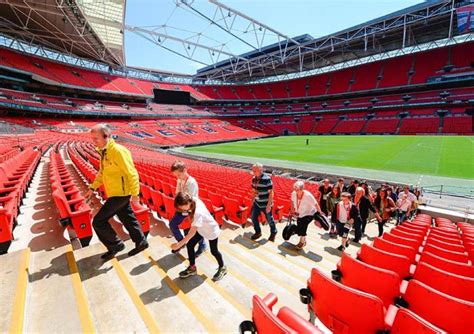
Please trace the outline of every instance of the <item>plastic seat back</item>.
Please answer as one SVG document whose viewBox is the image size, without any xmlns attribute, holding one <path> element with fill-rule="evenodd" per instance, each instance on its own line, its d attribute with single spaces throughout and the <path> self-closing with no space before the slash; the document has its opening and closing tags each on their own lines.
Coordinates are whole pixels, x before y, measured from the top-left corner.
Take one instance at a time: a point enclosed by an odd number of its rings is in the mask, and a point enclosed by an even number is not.
<svg viewBox="0 0 474 334">
<path fill-rule="evenodd" d="M 408 309 L 441 329 L 451 333 L 468 334 L 474 333 L 474 303 L 461 300 L 450 296 L 430 287 L 422 282 L 413 279 L 409 281 L 406 291 L 403 297 L 408 303 Z"/>
<path fill-rule="evenodd" d="M 382 300 L 386 308 L 391 304 L 393 304 L 396 297 L 400 296 L 400 288 L 401 280 L 398 274 L 392 271 L 376 267 L 353 258 L 346 253 L 342 253 L 342 258 L 338 265 L 338 270 L 342 273 L 341 283 L 352 288 L 377 296 Z"/>
<path fill-rule="evenodd" d="M 474 278 L 474 266 L 466 263 L 458 262 L 445 259 L 429 252 L 425 250 L 420 257 L 419 262 L 423 262 L 432 265 L 432 266 L 447 272 L 457 275 Z"/>
<path fill-rule="evenodd" d="M 417 252 L 417 250 L 411 247 L 397 244 L 379 237 L 375 237 L 373 244 L 374 247 L 390 253 L 392 253 L 405 256 L 409 258 L 411 262 L 411 263 L 415 263 L 415 259 Z"/>
<path fill-rule="evenodd" d="M 397 334 L 413 333 L 428 334 L 447 333 L 429 322 L 407 309 L 400 308 L 397 312 L 391 328 L 390 333 Z"/>
<path fill-rule="evenodd" d="M 334 333 L 374 333 L 380 330 L 386 329 L 384 318 L 384 306 L 382 300 L 377 297 L 346 286 L 340 283 L 335 281 L 323 274 L 318 269 L 313 268 L 311 272 L 311 277 L 307 284 L 312 296 L 310 307 L 322 323 Z"/>
<path fill-rule="evenodd" d="M 385 251 L 371 246 L 364 243 L 358 253 L 358 258 L 365 263 L 384 269 L 392 271 L 397 273 L 401 279 L 406 278 L 410 276 L 410 268 L 411 262 L 409 258 L 405 256 L 391 253 Z"/>
<path fill-rule="evenodd" d="M 474 278 L 467 277 L 453 274 L 423 262 L 419 262 L 417 266 L 413 278 L 418 280 L 437 290 L 454 297 L 468 301 L 474 302 Z"/>
<path fill-rule="evenodd" d="M 426 244 L 423 249 L 423 252 L 429 252 L 445 259 L 451 260 L 453 261 L 465 263 L 469 264 L 469 258 L 467 254 L 467 253 L 454 252 L 449 250 L 444 249 L 432 244 Z"/>
</svg>

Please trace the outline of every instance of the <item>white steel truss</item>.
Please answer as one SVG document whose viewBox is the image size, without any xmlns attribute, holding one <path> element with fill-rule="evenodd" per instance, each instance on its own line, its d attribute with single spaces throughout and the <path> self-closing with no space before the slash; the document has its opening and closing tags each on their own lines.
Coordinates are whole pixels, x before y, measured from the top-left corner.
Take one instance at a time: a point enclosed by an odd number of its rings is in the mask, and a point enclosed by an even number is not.
<svg viewBox="0 0 474 334">
<path fill-rule="evenodd" d="M 437 35 L 433 34 L 432 40 L 446 38 L 451 39 L 455 34 L 453 28 L 456 8 L 464 4 L 466 0 L 444 0 L 427 2 L 358 26 L 321 38 L 301 41 L 290 37 L 222 3 L 218 0 L 207 0 L 216 7 L 212 16 L 197 9 L 195 0 L 175 0 L 176 6 L 184 7 L 246 45 L 252 49 L 253 54 L 240 55 L 197 42 L 191 42 L 185 38 L 179 38 L 168 33 L 133 27 L 125 27 L 131 31 L 137 33 L 164 49 L 205 66 L 194 75 L 195 82 L 206 83 L 214 82 L 231 83 L 260 80 L 283 75 L 292 75 L 351 61 L 357 62 L 361 59 L 386 53 L 391 51 L 413 47 L 427 42 L 430 38 L 425 36 L 418 41 L 419 33 L 415 34 L 414 30 L 417 25 L 445 20 Z M 247 27 L 245 32 L 249 38 L 244 39 L 235 26 L 236 17 L 247 21 Z M 267 34 L 276 35 L 278 42 L 266 51 L 263 41 Z M 196 56 L 196 49 L 208 50 L 209 56 L 206 62 Z M 178 43 L 179 48 L 173 48 L 171 41 Z M 386 35 L 393 39 L 385 43 Z M 431 34 L 425 28 L 422 34 Z"/>
</svg>

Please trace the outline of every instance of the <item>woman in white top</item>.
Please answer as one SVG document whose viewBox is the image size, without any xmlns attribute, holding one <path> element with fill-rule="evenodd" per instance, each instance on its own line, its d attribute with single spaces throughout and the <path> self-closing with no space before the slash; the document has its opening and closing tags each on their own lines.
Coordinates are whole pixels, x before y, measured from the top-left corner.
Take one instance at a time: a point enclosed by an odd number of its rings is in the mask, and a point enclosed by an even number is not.
<svg viewBox="0 0 474 334">
<path fill-rule="evenodd" d="M 397 223 L 396 225 L 402 224 L 410 215 L 410 214 L 412 203 L 408 198 L 408 195 L 405 193 L 401 193 L 401 197 L 397 200 L 396 204 L 397 208 Z"/>
<path fill-rule="evenodd" d="M 192 222 L 188 234 L 180 241 L 171 245 L 172 250 L 180 249 L 182 246 L 186 245 L 188 253 L 189 267 L 183 271 L 179 273 L 180 278 L 186 278 L 197 273 L 195 262 L 196 255 L 195 252 L 195 247 L 199 242 L 205 238 L 209 241 L 211 253 L 217 260 L 219 267 L 217 272 L 213 277 L 214 281 L 220 280 L 227 272 L 222 256 L 218 249 L 218 237 L 220 233 L 219 226 L 210 213 L 203 202 L 199 199 L 187 193 L 180 192 L 176 194 L 174 203 L 175 209 Z"/>
<path fill-rule="evenodd" d="M 300 237 L 300 241 L 296 246 L 297 249 L 302 249 L 306 244 L 306 235 L 308 226 L 313 220 L 313 216 L 317 210 L 321 214 L 321 210 L 316 200 L 312 194 L 308 191 L 304 189 L 304 181 L 298 181 L 293 186 L 294 190 L 291 195 L 291 207 L 290 216 L 297 216 L 297 233 Z"/>
</svg>

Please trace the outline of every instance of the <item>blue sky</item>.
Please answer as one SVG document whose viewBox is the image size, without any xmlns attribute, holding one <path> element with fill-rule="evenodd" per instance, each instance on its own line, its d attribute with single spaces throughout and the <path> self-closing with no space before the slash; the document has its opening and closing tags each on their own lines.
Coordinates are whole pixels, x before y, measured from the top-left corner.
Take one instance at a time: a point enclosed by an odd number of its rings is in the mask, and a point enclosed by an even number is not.
<svg viewBox="0 0 474 334">
<path fill-rule="evenodd" d="M 390 13 L 424 1 L 416 0 L 291 0 L 222 0 L 221 2 L 248 15 L 280 32 L 292 37 L 308 33 L 314 37 L 324 36 Z M 240 42 L 214 26 L 210 25 L 208 21 L 201 19 L 189 9 L 175 6 L 175 0 L 128 0 L 126 11 L 126 25 L 138 27 L 156 28 L 158 32 L 166 33 L 181 38 L 196 41 L 198 37 L 201 43 L 218 48 L 222 48 L 229 53 L 240 54 L 251 51 L 250 47 Z M 182 73 L 193 74 L 204 65 L 187 60 L 161 48 L 133 33 L 126 31 L 125 36 L 125 45 L 126 61 L 129 66 L 137 66 Z M 203 0 L 195 0 L 193 6 L 202 13 L 212 17 L 216 7 Z M 245 39 L 252 37 L 243 33 L 244 21 L 237 20 L 235 24 L 241 31 L 239 36 Z M 197 50 L 195 54 L 206 63 L 211 62 L 210 55 Z M 180 44 L 169 41 L 163 44 L 183 52 L 185 47 Z M 262 43 L 267 45 L 278 40 L 273 36 L 267 35 Z M 160 24 L 167 27 L 157 28 Z M 201 33 L 197 37 L 195 33 Z"/>
</svg>

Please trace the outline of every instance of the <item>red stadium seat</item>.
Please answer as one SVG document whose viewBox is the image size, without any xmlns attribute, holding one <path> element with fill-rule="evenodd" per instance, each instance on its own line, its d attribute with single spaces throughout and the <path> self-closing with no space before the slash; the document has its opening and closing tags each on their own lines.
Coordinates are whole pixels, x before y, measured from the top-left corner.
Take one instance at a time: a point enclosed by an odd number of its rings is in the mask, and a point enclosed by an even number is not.
<svg viewBox="0 0 474 334">
<path fill-rule="evenodd" d="M 360 249 L 357 255 L 358 259 L 364 262 L 373 266 L 392 271 L 398 274 L 401 279 L 407 278 L 411 276 L 410 271 L 411 262 L 409 258 L 403 255 L 394 254 L 374 247 L 367 244 L 363 244 Z"/>
<path fill-rule="evenodd" d="M 474 303 L 461 300 L 450 296 L 430 287 L 422 282 L 415 280 L 410 280 L 407 287 L 406 291 L 403 295 L 404 300 L 408 303 L 408 309 L 441 329 L 451 333 L 468 334 L 474 333 Z"/>
<path fill-rule="evenodd" d="M 456 245 L 462 245 L 462 239 L 460 238 L 451 238 L 443 236 L 433 234 L 429 234 L 428 237 L 428 239 L 433 239 L 437 241 L 448 243 Z"/>
<path fill-rule="evenodd" d="M 84 197 L 78 197 L 68 201 L 64 195 L 58 190 L 54 190 L 52 194 L 55 203 L 59 211 L 61 219 L 65 221 L 65 225 L 73 228 L 82 245 L 87 247 L 92 237 L 91 214 L 91 210 L 85 202 Z"/>
<path fill-rule="evenodd" d="M 412 239 L 416 240 L 419 244 L 420 246 L 424 239 L 424 233 L 418 233 L 411 231 L 412 232 L 408 232 L 404 230 L 397 226 L 397 227 L 390 230 L 390 233 L 395 236 L 401 237 L 403 238 Z"/>
<path fill-rule="evenodd" d="M 397 244 L 381 238 L 377 236 L 374 240 L 373 245 L 374 247 L 387 252 L 408 257 L 411 263 L 415 263 L 417 251 L 417 249 L 408 246 L 402 245 Z"/>
<path fill-rule="evenodd" d="M 290 309 L 286 307 L 280 309 L 277 315 L 274 314 L 272 310 L 278 299 L 274 294 L 270 293 L 263 299 L 255 295 L 252 299 L 252 322 L 243 322 L 240 327 L 240 333 L 244 333 L 249 330 L 255 333 L 296 334 L 320 334 L 324 333 L 315 326 L 295 313 Z"/>
<path fill-rule="evenodd" d="M 433 334 L 446 333 L 446 332 L 435 326 L 408 309 L 400 308 L 397 313 L 394 320 L 391 328 L 389 333 L 397 334 L 414 333 Z"/>
<path fill-rule="evenodd" d="M 165 211 L 163 217 L 169 220 L 171 220 L 175 213 L 174 202 L 174 198 L 168 196 L 164 194 L 162 194 L 163 201 L 165 209 Z"/>
<path fill-rule="evenodd" d="M 410 239 L 403 237 L 398 236 L 393 234 L 389 232 L 385 232 L 382 236 L 383 239 L 389 241 L 398 245 L 401 245 L 413 248 L 417 250 L 420 245 L 421 245 L 421 241 L 416 240 L 414 239 Z"/>
<path fill-rule="evenodd" d="M 247 222 L 248 217 L 247 214 L 248 208 L 244 206 L 239 205 L 238 201 L 234 199 L 233 199 L 223 196 L 222 199 L 225 214 L 227 219 L 233 221 L 233 222 L 241 225 L 245 225 Z"/>
<path fill-rule="evenodd" d="M 438 256 L 427 251 L 424 251 L 421 255 L 419 260 L 420 264 L 422 262 L 432 265 L 432 266 L 447 272 L 457 275 L 474 278 L 474 267 L 470 264 L 463 263 L 449 260 Z"/>
<path fill-rule="evenodd" d="M 146 207 L 141 205 L 137 205 L 132 202 L 132 208 L 134 212 L 142 230 L 145 235 L 145 237 L 149 234 L 150 228 L 150 224 L 149 209 Z"/>
<path fill-rule="evenodd" d="M 224 215 L 224 210 L 222 207 L 218 208 L 214 207 L 209 199 L 205 198 L 201 198 L 201 199 L 206 206 L 206 207 L 213 216 L 217 223 L 221 226 L 223 225 L 224 221 L 223 219 Z"/>
<path fill-rule="evenodd" d="M 380 298 L 387 309 L 390 306 L 400 294 L 400 288 L 401 280 L 399 275 L 395 272 L 379 268 L 350 257 L 347 253 L 342 253 L 342 257 L 337 266 L 340 277 L 340 282 L 346 286 L 371 294 Z"/>
<path fill-rule="evenodd" d="M 474 278 L 466 277 L 453 274 L 442 270 L 424 262 L 419 262 L 414 273 L 413 278 L 439 291 L 451 296 L 468 301 L 474 302 Z"/>
<path fill-rule="evenodd" d="M 465 251 L 465 247 L 463 245 L 459 244 L 455 244 L 442 241 L 439 240 L 434 237 L 432 237 L 427 239 L 426 244 L 427 245 L 433 245 L 435 246 L 443 249 L 461 253 Z"/>
<path fill-rule="evenodd" d="M 381 299 L 377 297 L 346 286 L 333 280 L 320 272 L 317 268 L 313 268 L 311 272 L 311 276 L 308 282 L 308 289 L 300 292 L 305 303 L 308 303 L 311 319 L 315 316 L 327 327 L 334 333 L 374 333 L 389 329 L 385 322 L 385 310 L 384 305 Z M 391 314 L 396 312 L 396 307 L 392 305 L 387 312 Z"/>
<path fill-rule="evenodd" d="M 414 224 L 411 223 L 407 221 L 395 227 L 398 229 L 404 232 L 408 233 L 417 234 L 421 234 L 424 236 L 426 235 L 430 228 L 430 227 Z"/>
<path fill-rule="evenodd" d="M 426 244 L 423 249 L 423 252 L 429 252 L 433 254 L 448 260 L 465 263 L 469 263 L 469 258 L 466 252 L 456 252 L 444 249 L 436 246 L 432 244 Z"/>
</svg>

